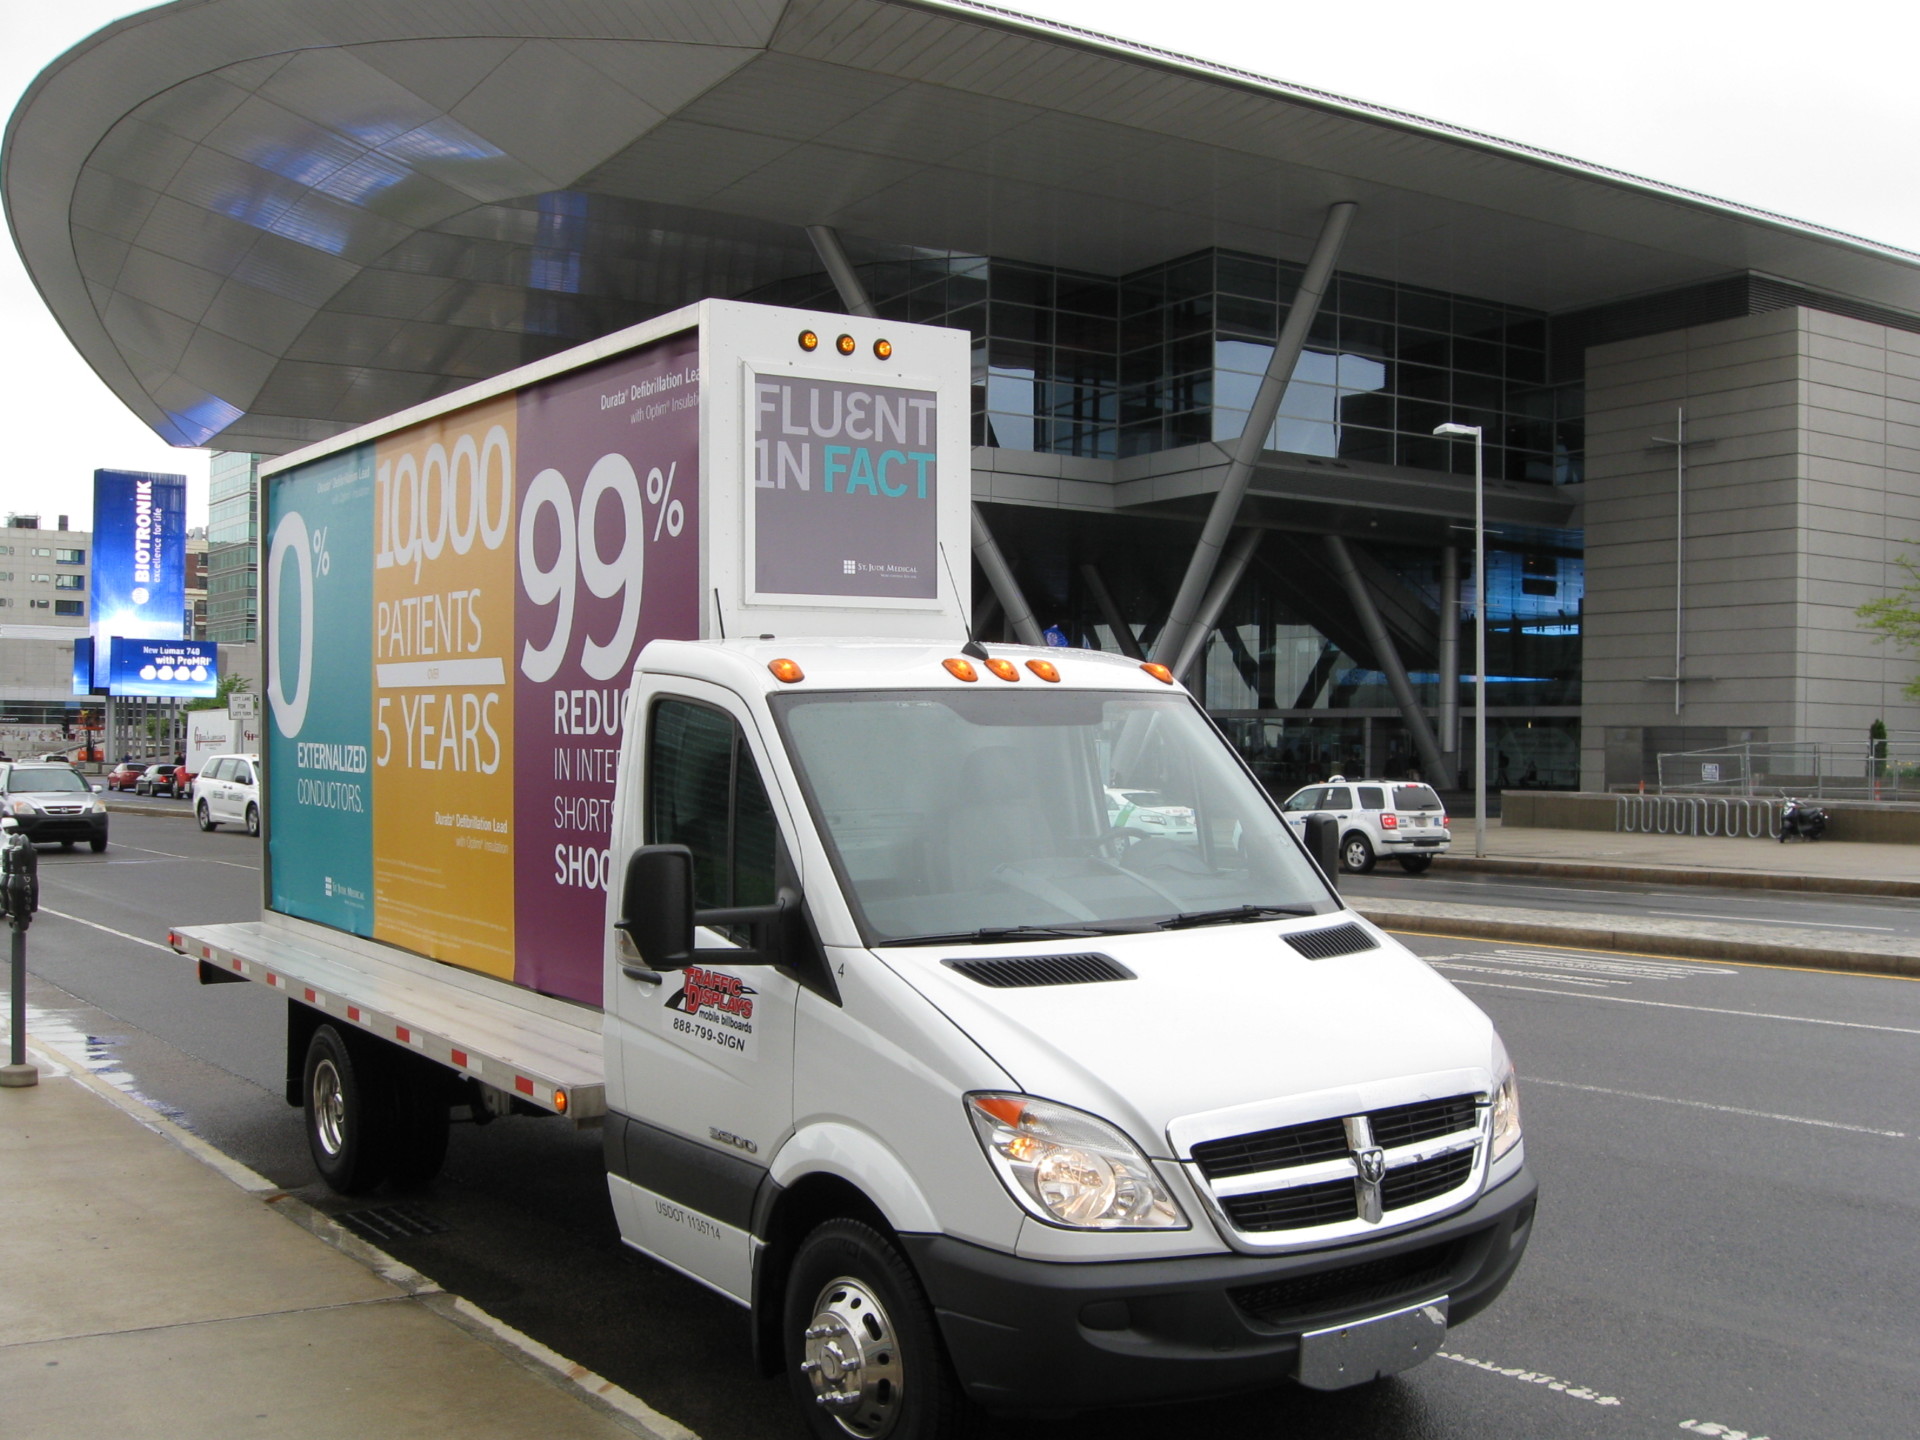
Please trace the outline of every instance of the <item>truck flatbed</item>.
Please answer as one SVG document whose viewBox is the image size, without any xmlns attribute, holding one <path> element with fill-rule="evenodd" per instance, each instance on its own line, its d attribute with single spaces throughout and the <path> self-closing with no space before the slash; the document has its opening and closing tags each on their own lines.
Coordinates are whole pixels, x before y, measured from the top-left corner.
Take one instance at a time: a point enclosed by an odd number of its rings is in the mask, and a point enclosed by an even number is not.
<svg viewBox="0 0 1920 1440">
<path fill-rule="evenodd" d="M 540 1108 L 581 1122 L 605 1114 L 605 1089 L 600 1012 L 381 945 L 294 922 L 267 920 L 175 929 L 169 936 L 173 949 L 213 969 L 276 989 L 340 1022 L 392 1041 Z"/>
</svg>

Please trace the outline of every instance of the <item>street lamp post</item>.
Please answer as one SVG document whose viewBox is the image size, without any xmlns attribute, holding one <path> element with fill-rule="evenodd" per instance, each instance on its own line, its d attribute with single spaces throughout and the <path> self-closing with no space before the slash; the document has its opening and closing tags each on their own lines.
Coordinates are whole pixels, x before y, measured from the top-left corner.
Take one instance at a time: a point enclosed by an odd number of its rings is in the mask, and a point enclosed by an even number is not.
<svg viewBox="0 0 1920 1440">
<path fill-rule="evenodd" d="M 1476 625 L 1475 654 L 1475 712 L 1476 756 L 1473 768 L 1476 810 L 1475 825 L 1475 857 L 1485 856 L 1487 724 L 1486 697 L 1486 608 L 1484 546 L 1484 445 L 1483 426 L 1447 422 L 1437 426 L 1433 434 L 1449 438 L 1472 438 L 1475 447 L 1474 526 L 1474 569 Z"/>
</svg>

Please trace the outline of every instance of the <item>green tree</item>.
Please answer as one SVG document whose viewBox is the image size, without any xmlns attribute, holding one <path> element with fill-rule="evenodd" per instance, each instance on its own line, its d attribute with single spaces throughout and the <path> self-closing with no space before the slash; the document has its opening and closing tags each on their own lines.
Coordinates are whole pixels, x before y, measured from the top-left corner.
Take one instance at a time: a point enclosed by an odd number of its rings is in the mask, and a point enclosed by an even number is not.
<svg viewBox="0 0 1920 1440">
<path fill-rule="evenodd" d="M 1890 640 L 1901 649 L 1920 653 L 1920 565 L 1903 555 L 1895 557 L 1894 563 L 1907 575 L 1907 583 L 1889 594 L 1867 602 L 1857 608 L 1856 615 L 1867 629 L 1879 632 L 1877 638 L 1882 641 Z M 1920 676 L 1916 676 L 1902 689 L 1909 698 L 1920 699 Z"/>
<path fill-rule="evenodd" d="M 250 681 L 244 676 L 231 674 L 220 678 L 215 696 L 198 698 L 187 702 L 181 707 L 183 711 L 201 711 L 227 708 L 229 696 L 235 692 L 250 692 Z"/>
</svg>

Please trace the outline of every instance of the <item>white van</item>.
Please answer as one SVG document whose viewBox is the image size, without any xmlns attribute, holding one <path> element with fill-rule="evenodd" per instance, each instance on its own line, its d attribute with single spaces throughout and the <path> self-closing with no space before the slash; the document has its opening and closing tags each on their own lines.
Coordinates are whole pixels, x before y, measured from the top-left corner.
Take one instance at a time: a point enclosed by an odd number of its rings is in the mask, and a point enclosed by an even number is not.
<svg viewBox="0 0 1920 1440">
<path fill-rule="evenodd" d="M 195 817 L 201 830 L 212 831 L 224 823 L 245 825 L 247 835 L 256 836 L 260 833 L 259 756 L 252 754 L 227 754 L 210 757 L 192 783 L 192 798 Z"/>
</svg>

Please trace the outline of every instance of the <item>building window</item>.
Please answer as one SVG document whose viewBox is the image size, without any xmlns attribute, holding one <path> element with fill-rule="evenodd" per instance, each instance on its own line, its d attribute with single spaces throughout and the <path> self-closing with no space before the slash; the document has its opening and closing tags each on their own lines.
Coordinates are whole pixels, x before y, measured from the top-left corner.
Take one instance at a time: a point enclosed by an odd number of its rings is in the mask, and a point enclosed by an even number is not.
<svg viewBox="0 0 1920 1440">
<path fill-rule="evenodd" d="M 50 574 L 37 572 L 30 575 L 30 583 L 47 584 L 51 583 L 52 577 Z"/>
<path fill-rule="evenodd" d="M 77 600 L 57 600 L 54 605 L 54 611 L 55 615 L 80 617 L 85 615 L 85 602 Z"/>
<path fill-rule="evenodd" d="M 55 563 L 73 565 L 77 565 L 86 563 L 87 553 L 84 548 L 56 548 L 54 553 Z"/>
<path fill-rule="evenodd" d="M 51 558 L 53 554 L 52 548 L 46 547 L 34 547 L 28 552 L 31 556 L 43 558 Z"/>
<path fill-rule="evenodd" d="M 11 582 L 14 577 L 12 571 L 0 571 L 0 582 Z"/>
<path fill-rule="evenodd" d="M 0 597 L 0 608 L 11 608 L 15 603 L 13 599 L 8 597 Z"/>
<path fill-rule="evenodd" d="M 29 608 L 44 610 L 50 608 L 52 603 L 50 600 L 34 598 L 29 600 Z"/>
<path fill-rule="evenodd" d="M 65 590 L 82 590 L 86 588 L 86 577 L 76 574 L 62 574 L 54 577 L 54 588 Z"/>
</svg>

